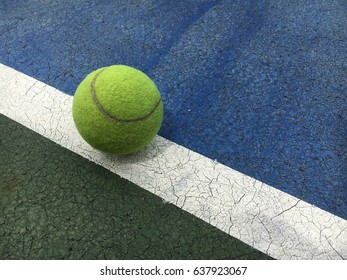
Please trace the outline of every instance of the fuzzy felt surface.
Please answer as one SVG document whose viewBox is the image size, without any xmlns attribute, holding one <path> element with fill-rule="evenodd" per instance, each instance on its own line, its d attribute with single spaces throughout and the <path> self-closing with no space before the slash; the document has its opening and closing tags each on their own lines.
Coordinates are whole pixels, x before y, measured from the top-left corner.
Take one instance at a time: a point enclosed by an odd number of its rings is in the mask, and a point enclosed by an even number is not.
<svg viewBox="0 0 347 280">
<path fill-rule="evenodd" d="M 347 147 L 346 143 L 347 127 L 346 60 L 347 1 L 339 0 L 296 1 L 282 0 L 257 1 L 253 0 L 235 1 L 206 0 L 196 1 L 153 1 L 104 1 L 78 0 L 72 1 L 2 0 L 0 6 L 0 62 L 73 96 L 77 87 L 87 74 L 98 68 L 114 64 L 128 65 L 142 70 L 155 82 L 163 99 L 165 114 L 159 135 L 236 170 L 347 220 Z"/>
<path fill-rule="evenodd" d="M 159 130 L 163 119 L 163 105 L 158 89 L 152 80 L 142 72 L 129 66 L 121 65 L 114 65 L 98 69 L 89 74 L 80 84 L 77 89 L 74 97 L 72 109 L 74 121 L 77 129 L 86 142 L 95 148 L 104 152 L 122 155 L 135 152 L 143 148 L 152 140 Z"/>
</svg>

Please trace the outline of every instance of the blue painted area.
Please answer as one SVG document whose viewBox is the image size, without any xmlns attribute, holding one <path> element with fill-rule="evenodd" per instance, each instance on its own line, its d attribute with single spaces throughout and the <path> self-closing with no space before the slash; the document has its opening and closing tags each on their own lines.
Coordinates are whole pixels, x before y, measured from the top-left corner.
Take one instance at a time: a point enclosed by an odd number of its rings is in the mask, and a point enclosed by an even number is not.
<svg viewBox="0 0 347 280">
<path fill-rule="evenodd" d="M 49 1 L 8 1 L 0 2 L 0 62 L 15 68 L 72 95 L 78 84 L 86 74 L 99 67 L 112 64 L 127 64 L 143 70 L 156 82 L 162 93 L 166 109 L 161 135 L 328 211 L 347 219 L 347 93 L 346 86 L 347 8 L 344 1 L 200 1 L 134 1 L 133 5 L 125 1 L 72 1 L 63 4 Z"/>
</svg>

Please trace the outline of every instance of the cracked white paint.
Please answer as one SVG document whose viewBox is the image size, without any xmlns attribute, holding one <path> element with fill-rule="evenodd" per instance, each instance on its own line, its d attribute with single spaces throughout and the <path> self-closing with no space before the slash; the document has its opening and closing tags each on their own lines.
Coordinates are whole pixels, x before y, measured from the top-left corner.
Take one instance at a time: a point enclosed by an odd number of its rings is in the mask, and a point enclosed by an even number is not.
<svg viewBox="0 0 347 280">
<path fill-rule="evenodd" d="M 4 65 L 0 64 L 0 113 L 5 115 L 70 150 L 114 172 L 162 198 L 164 203 L 172 203 L 250 245 L 278 259 L 347 259 L 347 221 L 311 205 L 252 178 L 187 149 L 159 136 L 143 151 L 131 156 L 121 157 L 106 155 L 93 149 L 83 141 L 75 129 L 71 112 L 72 97 L 62 93 L 51 87 Z"/>
</svg>

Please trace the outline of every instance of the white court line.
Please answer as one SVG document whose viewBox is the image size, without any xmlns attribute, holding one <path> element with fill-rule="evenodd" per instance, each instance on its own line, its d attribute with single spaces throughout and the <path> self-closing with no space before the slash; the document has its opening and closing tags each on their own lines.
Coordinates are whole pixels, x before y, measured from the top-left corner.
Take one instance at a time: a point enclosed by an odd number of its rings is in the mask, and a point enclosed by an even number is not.
<svg viewBox="0 0 347 280">
<path fill-rule="evenodd" d="M 172 142 L 159 136 L 143 151 L 131 156 L 119 158 L 103 154 L 93 149 L 83 141 L 75 129 L 71 113 L 72 97 L 61 92 L 54 88 L 4 65 L 0 64 L 0 113 L 14 120 L 76 153 L 102 166 L 162 198 L 165 201 L 173 204 L 211 224 L 229 234 L 277 259 L 347 259 L 347 221 L 243 174 Z"/>
</svg>

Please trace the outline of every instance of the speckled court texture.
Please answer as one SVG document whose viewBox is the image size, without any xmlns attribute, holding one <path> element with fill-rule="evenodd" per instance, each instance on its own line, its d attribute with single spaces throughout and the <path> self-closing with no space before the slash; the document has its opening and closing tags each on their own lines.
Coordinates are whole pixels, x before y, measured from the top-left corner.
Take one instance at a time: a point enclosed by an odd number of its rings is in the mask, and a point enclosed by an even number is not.
<svg viewBox="0 0 347 280">
<path fill-rule="evenodd" d="M 347 4 L 344 0 L 290 1 L 94 1 L 5 1 L 0 2 L 0 63 L 26 74 L 72 96 L 77 86 L 86 75 L 97 68 L 114 64 L 124 64 L 139 68 L 152 78 L 160 90 L 165 108 L 164 121 L 159 135 L 202 155 L 345 220 L 347 216 L 347 89 L 346 81 Z M 0 212 L 0 258 L 270 258 L 256 250 L 226 234 L 172 205 L 164 204 L 153 195 L 123 179 L 116 180 L 117 189 L 112 189 L 108 171 L 52 143 L 1 115 Z M 149 225 L 144 231 L 140 223 L 135 225 L 137 219 Z M 165 239 L 172 234 L 173 242 Z M 117 244 L 119 238 L 126 241 Z"/>
</svg>

